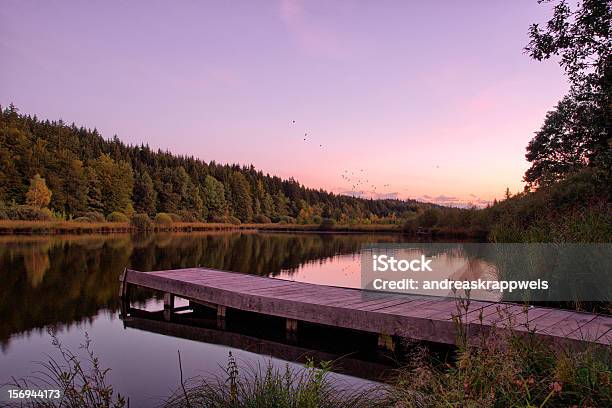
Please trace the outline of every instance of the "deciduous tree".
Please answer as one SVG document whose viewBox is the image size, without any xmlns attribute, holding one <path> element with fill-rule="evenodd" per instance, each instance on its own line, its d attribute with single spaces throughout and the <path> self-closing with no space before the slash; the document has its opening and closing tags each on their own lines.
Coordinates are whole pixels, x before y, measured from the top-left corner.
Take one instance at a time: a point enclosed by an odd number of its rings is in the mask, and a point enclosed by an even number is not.
<svg viewBox="0 0 612 408">
<path fill-rule="evenodd" d="M 51 200 L 52 192 L 47 186 L 44 178 L 37 174 L 30 180 L 30 186 L 26 194 L 26 203 L 31 206 L 39 208 L 47 207 Z"/>
</svg>

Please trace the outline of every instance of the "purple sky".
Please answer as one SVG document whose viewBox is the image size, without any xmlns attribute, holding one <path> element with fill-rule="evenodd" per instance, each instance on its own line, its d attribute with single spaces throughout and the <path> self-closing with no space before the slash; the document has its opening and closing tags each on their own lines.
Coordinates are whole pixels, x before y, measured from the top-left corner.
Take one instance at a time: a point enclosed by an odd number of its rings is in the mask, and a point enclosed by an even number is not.
<svg viewBox="0 0 612 408">
<path fill-rule="evenodd" d="M 524 159 L 525 146 L 544 118 L 568 87 L 556 62 L 534 63 L 522 52 L 529 23 L 547 21 L 551 5 L 538 5 L 535 0 L 507 1 L 250 1 L 104 2 L 3 0 L 0 9 L 0 104 L 15 103 L 22 112 L 98 128 L 106 138 L 116 134 L 127 143 L 139 143 L 215 161 L 248 164 L 281 177 L 292 176 L 308 186 L 347 193 L 356 190 L 367 196 L 400 196 L 452 204 L 490 200 L 502 196 L 507 185 L 515 192 L 522 188 L 521 178 L 528 164 Z"/>
</svg>

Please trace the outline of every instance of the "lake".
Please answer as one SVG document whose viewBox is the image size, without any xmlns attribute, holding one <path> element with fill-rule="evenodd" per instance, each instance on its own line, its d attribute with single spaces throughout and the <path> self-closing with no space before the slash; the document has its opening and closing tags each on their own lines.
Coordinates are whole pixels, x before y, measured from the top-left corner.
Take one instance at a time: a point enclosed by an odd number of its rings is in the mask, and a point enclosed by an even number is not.
<svg viewBox="0 0 612 408">
<path fill-rule="evenodd" d="M 415 238 L 397 234 L 304 233 L 240 231 L 236 232 L 179 232 L 142 235 L 0 236 L 0 384 L 29 375 L 41 367 L 37 363 L 57 354 L 48 331 L 52 329 L 68 349 L 78 351 L 87 334 L 104 367 L 110 367 L 109 381 L 121 394 L 129 396 L 132 407 L 157 405 L 180 385 L 178 350 L 181 354 L 184 377 L 223 375 L 231 351 L 241 367 L 250 369 L 271 364 L 283 370 L 287 364 L 297 368 L 311 357 L 317 361 L 336 360 L 333 377 L 351 387 L 367 386 L 373 380 L 383 380 L 385 373 L 398 364 L 406 353 L 385 356 L 376 348 L 377 336 L 301 323 L 297 339 L 287 339 L 282 319 L 237 312 L 228 318 L 225 327 L 218 327 L 214 313 L 196 309 L 174 316 L 171 322 L 164 321 L 162 295 L 138 288 L 132 295 L 132 307 L 139 310 L 122 319 L 119 291 L 119 277 L 125 267 L 145 271 L 195 267 L 199 266 L 319 284 L 361 288 L 361 256 L 374 247 L 382 245 L 394 254 L 408 253 L 432 255 L 438 278 L 449 277 L 456 280 L 497 279 L 503 276 L 518 278 L 548 278 L 554 285 L 543 300 L 564 301 L 571 295 L 583 300 L 609 301 L 612 285 L 612 275 L 607 273 L 612 247 L 608 244 L 584 246 L 560 245 L 501 245 L 461 243 L 414 243 Z M 477 293 L 485 299 L 501 300 L 500 293 Z M 0 386 L 0 401 L 6 399 L 8 385 Z M 185 300 L 178 299 L 177 306 L 188 305 Z"/>
<path fill-rule="evenodd" d="M 38 368 L 37 361 L 45 360 L 47 354 L 56 355 L 47 328 L 56 328 L 59 338 L 66 347 L 76 351 L 87 333 L 104 367 L 110 367 L 109 381 L 121 393 L 130 397 L 131 406 L 148 406 L 158 403 L 180 384 L 177 351 L 181 352 L 184 377 L 213 375 L 223 371 L 230 351 L 247 367 L 270 362 L 282 368 L 305 350 L 327 345 L 342 346 L 325 353 L 321 358 L 331 358 L 356 352 L 364 338 L 349 339 L 350 334 L 335 334 L 330 331 L 305 333 L 314 345 L 282 346 L 282 330 L 275 331 L 274 325 L 244 323 L 234 331 L 230 326 L 225 334 L 212 329 L 198 335 L 215 340 L 206 342 L 177 337 L 176 331 L 167 326 L 131 327 L 120 319 L 119 276 L 126 266 L 143 271 L 201 266 L 322 284 L 355 287 L 360 286 L 360 252 L 363 245 L 373 243 L 400 243 L 409 239 L 401 235 L 288 233 L 242 232 L 179 233 L 52 236 L 0 236 L 0 383 L 29 375 Z M 142 291 L 137 298 L 139 309 L 158 310 L 163 308 L 162 299 Z M 348 371 L 375 372 L 378 363 L 361 366 L 356 359 L 347 358 Z M 363 382 L 352 375 L 337 374 L 338 380 L 353 386 Z M 6 397 L 6 385 L 2 390 L 0 401 Z"/>
</svg>

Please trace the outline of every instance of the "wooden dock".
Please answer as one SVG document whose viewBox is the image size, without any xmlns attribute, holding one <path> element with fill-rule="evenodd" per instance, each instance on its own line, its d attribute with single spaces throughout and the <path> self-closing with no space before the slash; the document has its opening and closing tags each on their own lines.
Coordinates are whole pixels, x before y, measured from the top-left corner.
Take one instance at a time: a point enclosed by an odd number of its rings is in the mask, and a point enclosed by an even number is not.
<svg viewBox="0 0 612 408">
<path fill-rule="evenodd" d="M 606 346 L 612 345 L 612 316 L 540 307 L 527 308 L 515 304 L 471 301 L 468 311 L 459 311 L 455 299 L 366 291 L 357 289 L 318 285 L 204 268 L 192 268 L 165 271 L 143 272 L 126 269 L 121 278 L 121 296 L 128 301 L 130 286 L 137 286 L 160 291 L 165 294 L 165 308 L 170 312 L 174 306 L 174 296 L 178 296 L 196 304 L 216 308 L 218 321 L 223 322 L 228 311 L 234 309 L 278 317 L 286 319 L 286 329 L 289 334 L 297 332 L 300 321 L 379 334 L 379 345 L 393 348 L 388 339 L 406 338 L 453 345 L 457 339 L 457 325 L 454 318 L 460 313 L 467 332 L 473 337 L 492 330 L 509 329 L 525 334 L 532 332 L 538 337 L 552 342 L 575 344 L 590 342 Z"/>
</svg>

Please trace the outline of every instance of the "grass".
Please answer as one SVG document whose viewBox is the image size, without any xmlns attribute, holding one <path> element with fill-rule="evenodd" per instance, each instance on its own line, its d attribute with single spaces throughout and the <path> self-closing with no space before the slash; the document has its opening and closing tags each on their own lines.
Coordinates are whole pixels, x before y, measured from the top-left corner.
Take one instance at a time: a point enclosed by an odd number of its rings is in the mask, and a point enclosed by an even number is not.
<svg viewBox="0 0 612 408">
<path fill-rule="evenodd" d="M 187 407 L 220 408 L 311 408 L 386 407 L 386 401 L 381 394 L 379 398 L 375 397 L 376 392 L 371 389 L 348 391 L 342 389 L 328 378 L 331 363 L 323 363 L 319 368 L 309 361 L 303 369 L 293 370 L 287 364 L 284 370 L 274 368 L 270 363 L 264 368 L 259 366 L 244 373 L 240 371 L 230 351 L 225 375 L 212 380 L 198 378 L 185 382 L 181 381 L 181 387 L 165 401 L 164 407 L 170 408 Z"/>
<path fill-rule="evenodd" d="M 85 341 L 80 347 L 82 356 L 65 348 L 59 340 L 54 329 L 49 329 L 48 332 L 52 339 L 52 343 L 60 355 L 56 358 L 49 356 L 47 361 L 37 363 L 41 368 L 28 378 L 17 379 L 13 378 L 11 382 L 7 384 L 11 389 L 27 391 L 36 390 L 60 390 L 60 398 L 42 399 L 36 398 L 20 400 L 13 404 L 7 404 L 7 406 L 53 408 L 58 407 L 77 407 L 122 408 L 129 406 L 129 401 L 119 394 L 115 395 L 113 387 L 107 384 L 107 375 L 110 370 L 102 367 L 99 359 L 92 350 L 90 338 L 85 333 Z"/>
<path fill-rule="evenodd" d="M 70 234 L 93 233 L 124 233 L 136 230 L 126 222 L 88 222 L 66 221 L 33 221 L 11 220 L 0 220 L 0 234 Z M 262 224 L 248 223 L 240 224 L 192 222 L 175 222 L 168 226 L 158 227 L 158 230 L 169 231 L 209 231 L 242 230 L 294 231 L 313 232 L 322 230 L 318 224 L 286 224 L 274 223 Z M 333 232 L 400 232 L 399 226 L 394 224 L 339 224 L 328 229 Z"/>
<path fill-rule="evenodd" d="M 458 329 L 457 351 L 447 361 L 435 361 L 421 348 L 417 348 L 408 359 L 410 365 L 398 370 L 393 390 L 389 397 L 389 406 L 421 408 L 426 407 L 596 407 L 612 406 L 612 354 L 610 349 L 588 343 L 581 345 L 558 345 L 537 339 L 527 323 L 522 336 L 509 328 L 513 326 L 511 317 L 507 317 L 506 326 L 497 328 L 487 333 L 479 333 L 475 341 L 468 341 L 469 334 L 462 318 L 467 313 L 469 306 L 468 302 L 459 305 L 455 319 Z"/>
</svg>

